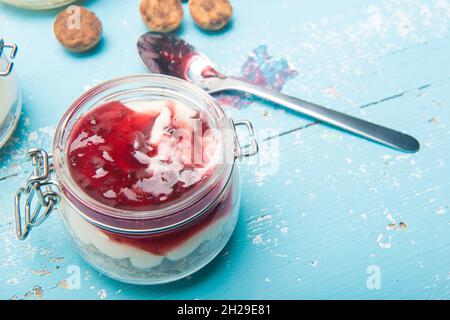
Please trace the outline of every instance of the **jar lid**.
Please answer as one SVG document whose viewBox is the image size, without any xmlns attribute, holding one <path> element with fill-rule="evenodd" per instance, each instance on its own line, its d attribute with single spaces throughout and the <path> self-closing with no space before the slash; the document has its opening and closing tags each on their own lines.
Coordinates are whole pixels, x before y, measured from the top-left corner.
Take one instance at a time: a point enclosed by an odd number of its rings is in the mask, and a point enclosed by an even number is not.
<svg viewBox="0 0 450 320">
<path fill-rule="evenodd" d="M 0 37 L 0 59 L 3 59 L 4 49 L 10 49 L 9 59 L 14 59 L 16 55 L 17 51 L 17 47 L 15 44 L 6 42 L 2 39 Z M 5 77 L 9 75 L 12 71 L 14 64 L 13 62 L 9 62 L 8 59 L 4 59 L 6 60 L 0 60 L 0 76 Z"/>
</svg>

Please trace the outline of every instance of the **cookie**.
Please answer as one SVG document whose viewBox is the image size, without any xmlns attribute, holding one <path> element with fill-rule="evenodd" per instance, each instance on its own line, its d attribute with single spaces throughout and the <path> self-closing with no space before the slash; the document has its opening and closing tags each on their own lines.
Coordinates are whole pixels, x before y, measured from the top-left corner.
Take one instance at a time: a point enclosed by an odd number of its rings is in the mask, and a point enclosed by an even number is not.
<svg viewBox="0 0 450 320">
<path fill-rule="evenodd" d="M 96 15 L 86 8 L 79 6 L 70 6 L 58 15 L 54 23 L 54 33 L 58 41 L 67 49 L 74 52 L 84 52 L 90 50 L 98 44 L 101 38 L 102 32 L 102 24 Z"/>
<path fill-rule="evenodd" d="M 183 19 L 183 9 L 180 0 L 141 0 L 140 6 L 140 10 L 141 16 L 144 22 L 149 29 L 149 30 L 157 32 L 170 32 L 178 28 L 181 23 Z"/>
<path fill-rule="evenodd" d="M 229 21 L 232 15 L 232 6 L 228 0 L 189 0 L 189 6 L 190 12 L 194 21 L 200 28 L 213 31 L 222 29 Z"/>
</svg>

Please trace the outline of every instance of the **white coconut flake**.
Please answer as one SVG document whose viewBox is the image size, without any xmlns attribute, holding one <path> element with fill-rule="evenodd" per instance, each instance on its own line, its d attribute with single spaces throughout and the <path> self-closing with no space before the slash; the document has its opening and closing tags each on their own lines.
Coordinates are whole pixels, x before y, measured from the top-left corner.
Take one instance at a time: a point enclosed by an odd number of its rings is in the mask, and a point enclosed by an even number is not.
<svg viewBox="0 0 450 320">
<path fill-rule="evenodd" d="M 147 165 L 151 164 L 152 161 L 150 157 L 146 154 L 140 151 L 136 151 L 133 153 L 133 157 L 137 160 L 142 164 L 146 164 Z"/>
<path fill-rule="evenodd" d="M 376 240 L 376 242 L 381 248 L 386 249 L 390 249 L 391 247 L 392 237 L 390 234 L 388 237 L 388 242 L 383 242 L 382 240 L 384 236 L 383 234 L 379 234 L 379 235 Z"/>
<path fill-rule="evenodd" d="M 109 172 L 103 169 L 105 168 L 102 167 L 98 169 L 97 168 L 96 173 L 93 177 L 94 179 L 98 179 L 103 177 L 107 175 Z"/>
<path fill-rule="evenodd" d="M 122 188 L 120 192 L 121 194 L 125 195 L 126 198 L 133 201 L 137 201 L 138 200 L 137 195 L 134 191 L 128 188 Z"/>
<path fill-rule="evenodd" d="M 69 152 L 73 152 L 73 151 L 84 147 L 88 145 L 89 143 L 94 144 L 100 144 L 105 142 L 105 140 L 101 137 L 97 135 L 94 135 L 90 137 L 88 137 L 88 133 L 84 132 L 82 132 L 71 144 Z"/>
<path fill-rule="evenodd" d="M 102 195 L 107 198 L 112 199 L 117 197 L 117 195 L 113 190 L 109 190 L 107 191 Z"/>
<path fill-rule="evenodd" d="M 171 114 L 170 110 L 166 107 L 164 108 L 163 108 L 161 112 L 155 121 L 151 132 L 150 143 L 151 144 L 158 144 L 161 140 L 165 132 L 165 130 L 171 123 Z"/>
<path fill-rule="evenodd" d="M 114 162 L 113 158 L 111 156 L 107 151 L 103 151 L 102 155 L 105 160 L 112 162 Z"/>
</svg>

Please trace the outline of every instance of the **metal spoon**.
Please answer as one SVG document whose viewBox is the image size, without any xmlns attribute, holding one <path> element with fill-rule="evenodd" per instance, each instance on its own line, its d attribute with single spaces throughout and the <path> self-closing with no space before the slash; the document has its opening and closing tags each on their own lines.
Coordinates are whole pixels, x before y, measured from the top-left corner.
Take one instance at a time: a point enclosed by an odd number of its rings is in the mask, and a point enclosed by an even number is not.
<svg viewBox="0 0 450 320">
<path fill-rule="evenodd" d="M 174 35 L 148 32 L 140 37 L 137 44 L 139 55 L 143 63 L 151 72 L 173 76 L 192 82 L 210 93 L 215 93 L 223 91 L 240 91 L 249 93 L 328 124 L 391 147 L 407 152 L 417 152 L 420 147 L 419 142 L 411 136 L 331 109 L 300 99 L 280 93 L 237 79 L 226 76 L 217 71 L 207 57 L 197 52 L 194 47 L 182 39 Z"/>
</svg>

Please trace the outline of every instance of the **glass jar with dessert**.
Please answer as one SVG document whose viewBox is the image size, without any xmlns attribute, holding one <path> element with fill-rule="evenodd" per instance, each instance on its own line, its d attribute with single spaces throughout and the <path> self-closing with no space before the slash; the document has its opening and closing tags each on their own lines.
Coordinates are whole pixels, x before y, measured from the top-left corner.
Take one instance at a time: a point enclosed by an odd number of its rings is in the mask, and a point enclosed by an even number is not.
<svg viewBox="0 0 450 320">
<path fill-rule="evenodd" d="M 0 2 L 3 2 L 7 4 L 22 8 L 34 10 L 44 10 L 51 9 L 59 7 L 75 2 L 77 0 L 0 0 Z"/>
<path fill-rule="evenodd" d="M 65 113 L 56 130 L 52 155 L 37 149 L 28 151 L 34 169 L 25 186 L 19 189 L 16 195 L 16 230 L 18 239 L 25 239 L 33 227 L 38 225 L 58 206 L 64 222 L 76 247 L 86 261 L 101 272 L 120 281 L 137 284 L 154 284 L 170 282 L 187 276 L 203 267 L 221 251 L 230 238 L 238 217 L 240 198 L 239 172 L 235 160 L 256 154 L 258 149 L 251 124 L 247 121 L 234 121 L 227 117 L 215 100 L 203 90 L 183 80 L 161 75 L 137 75 L 106 82 L 85 93 Z M 249 144 L 244 149 L 236 132 L 237 125 L 248 129 Z"/>
<path fill-rule="evenodd" d="M 0 148 L 7 142 L 15 128 L 19 119 L 22 105 L 21 96 L 16 76 L 13 70 L 14 63 L 8 59 L 14 59 L 17 51 L 17 48 L 15 44 L 5 42 L 4 40 L 0 38 Z"/>
</svg>

